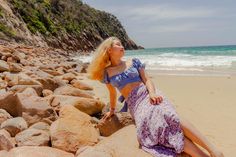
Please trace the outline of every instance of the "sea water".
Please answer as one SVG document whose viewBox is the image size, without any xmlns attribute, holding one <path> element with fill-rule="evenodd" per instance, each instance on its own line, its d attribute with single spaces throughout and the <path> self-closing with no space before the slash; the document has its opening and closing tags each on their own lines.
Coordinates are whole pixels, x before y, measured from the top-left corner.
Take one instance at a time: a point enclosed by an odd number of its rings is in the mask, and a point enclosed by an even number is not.
<svg viewBox="0 0 236 157">
<path fill-rule="evenodd" d="M 124 60 L 130 59 L 135 57 L 140 59 L 142 63 L 145 63 L 146 69 L 154 72 L 159 74 L 188 75 L 236 75 L 236 45 L 226 45 L 224 46 L 209 46 L 187 47 L 182 47 L 160 48 L 149 48 L 138 50 L 126 50 L 125 53 Z M 78 59 L 84 62 L 90 62 L 93 56 L 80 56 L 76 59 Z"/>
</svg>

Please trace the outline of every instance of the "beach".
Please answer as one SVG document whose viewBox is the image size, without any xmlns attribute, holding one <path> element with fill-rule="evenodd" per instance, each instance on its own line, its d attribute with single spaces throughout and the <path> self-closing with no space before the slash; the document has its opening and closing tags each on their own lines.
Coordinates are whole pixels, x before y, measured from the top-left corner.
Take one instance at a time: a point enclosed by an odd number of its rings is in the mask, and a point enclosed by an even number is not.
<svg viewBox="0 0 236 157">
<path fill-rule="evenodd" d="M 151 79 L 154 83 L 156 87 L 162 91 L 165 95 L 174 105 L 176 109 L 178 114 L 191 122 L 202 134 L 206 136 L 208 140 L 218 147 L 224 153 L 225 157 L 231 157 L 236 155 L 235 147 L 236 135 L 235 137 L 236 127 L 235 123 L 236 119 L 236 101 L 235 97 L 236 89 L 236 76 L 232 75 L 233 76 L 196 75 L 178 75 L 160 74 L 156 71 L 146 70 Z M 109 94 L 107 89 L 105 85 L 97 81 L 88 80 L 88 83 L 92 85 L 97 96 L 103 101 L 107 103 L 109 102 Z M 118 108 L 120 105 L 118 102 Z"/>
</svg>

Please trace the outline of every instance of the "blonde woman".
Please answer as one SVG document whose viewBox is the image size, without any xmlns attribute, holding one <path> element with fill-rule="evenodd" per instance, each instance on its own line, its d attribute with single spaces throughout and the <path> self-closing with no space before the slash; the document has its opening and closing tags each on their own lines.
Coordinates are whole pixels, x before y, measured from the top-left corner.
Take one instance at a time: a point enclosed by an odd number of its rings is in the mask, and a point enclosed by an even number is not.
<svg viewBox="0 0 236 157">
<path fill-rule="evenodd" d="M 124 55 L 124 48 L 118 38 L 114 37 L 110 37 L 101 43 L 95 52 L 94 58 L 88 68 L 88 72 L 91 79 L 100 81 L 106 84 L 106 86 L 110 94 L 110 111 L 106 113 L 102 119 L 104 121 L 115 113 L 116 102 L 117 98 L 116 87 L 125 99 L 132 117 L 135 122 L 137 130 L 137 137 L 142 149 L 156 157 L 173 157 L 182 152 L 185 152 L 193 157 L 217 157 L 223 157 L 223 154 L 214 147 L 196 128 L 187 121 L 179 118 L 172 104 L 160 91 L 156 89 L 153 83 L 145 71 L 145 65 L 137 58 L 125 61 L 121 60 Z M 195 143 L 206 149 L 209 153 L 209 155 L 204 152 L 195 145 Z"/>
</svg>

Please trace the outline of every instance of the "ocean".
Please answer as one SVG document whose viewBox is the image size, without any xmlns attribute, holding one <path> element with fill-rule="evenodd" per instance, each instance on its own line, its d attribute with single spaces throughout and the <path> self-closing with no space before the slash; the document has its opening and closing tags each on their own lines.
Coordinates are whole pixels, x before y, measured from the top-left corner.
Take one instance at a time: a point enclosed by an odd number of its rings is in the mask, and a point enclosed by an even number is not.
<svg viewBox="0 0 236 157">
<path fill-rule="evenodd" d="M 236 45 L 230 45 L 226 46 L 209 46 L 187 47 L 182 47 L 160 48 L 148 48 L 140 50 L 126 50 L 125 53 L 124 60 L 131 58 L 137 57 L 146 65 L 146 69 L 158 73 L 156 74 L 179 75 L 198 75 L 207 76 L 211 75 L 218 76 L 227 76 L 236 75 Z M 93 56 L 81 56 L 75 58 L 85 62 L 90 62 Z"/>
</svg>

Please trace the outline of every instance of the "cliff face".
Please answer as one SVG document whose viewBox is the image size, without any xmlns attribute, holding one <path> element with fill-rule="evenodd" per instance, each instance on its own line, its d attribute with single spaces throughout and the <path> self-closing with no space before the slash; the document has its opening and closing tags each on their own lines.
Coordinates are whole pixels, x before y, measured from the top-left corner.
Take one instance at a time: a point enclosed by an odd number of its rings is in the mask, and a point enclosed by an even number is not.
<svg viewBox="0 0 236 157">
<path fill-rule="evenodd" d="M 122 43 L 126 49 L 137 49 L 142 47 L 136 45 L 128 36 L 125 30 L 119 21 L 114 15 L 101 11 L 95 9 L 91 7 L 79 0 L 0 0 L 0 39 L 24 43 L 37 46 L 48 46 L 76 51 L 80 50 L 85 51 L 90 51 L 95 49 L 102 40 L 110 36 L 115 36 L 121 39 Z"/>
</svg>

